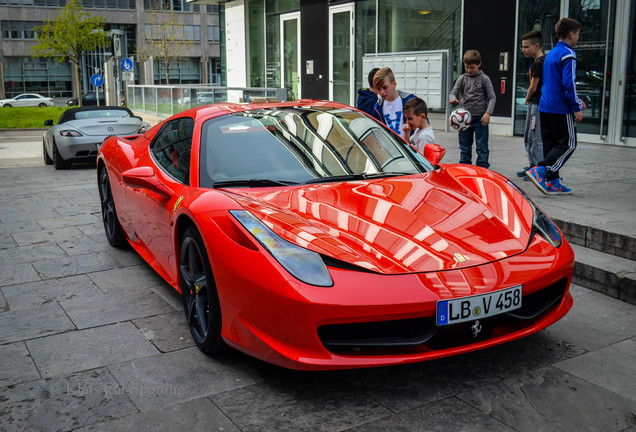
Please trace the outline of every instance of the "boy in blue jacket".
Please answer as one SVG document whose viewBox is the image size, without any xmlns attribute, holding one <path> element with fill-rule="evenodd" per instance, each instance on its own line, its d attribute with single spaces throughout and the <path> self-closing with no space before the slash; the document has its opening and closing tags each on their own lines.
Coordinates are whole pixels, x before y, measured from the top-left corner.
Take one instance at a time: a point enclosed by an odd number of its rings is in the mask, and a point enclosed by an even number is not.
<svg viewBox="0 0 636 432">
<path fill-rule="evenodd" d="M 580 122 L 583 116 L 583 103 L 578 97 L 575 86 L 576 68 L 576 55 L 573 49 L 578 42 L 581 28 L 580 23 L 570 18 L 563 18 L 556 23 L 555 30 L 559 40 L 555 47 L 549 51 L 545 58 L 543 68 L 543 82 L 539 107 L 544 159 L 525 173 L 543 193 L 550 195 L 571 194 L 571 189 L 560 184 L 559 171 L 575 150 L 577 145 L 576 130 L 575 123 Z"/>
</svg>

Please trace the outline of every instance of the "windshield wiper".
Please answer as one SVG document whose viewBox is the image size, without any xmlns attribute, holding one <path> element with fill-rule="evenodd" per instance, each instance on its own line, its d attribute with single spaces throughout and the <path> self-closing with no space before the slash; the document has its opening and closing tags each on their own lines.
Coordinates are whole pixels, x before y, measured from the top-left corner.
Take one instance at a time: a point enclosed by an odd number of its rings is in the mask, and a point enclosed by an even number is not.
<svg viewBox="0 0 636 432">
<path fill-rule="evenodd" d="M 334 182 L 344 181 L 359 180 L 363 180 L 367 178 L 365 173 L 361 173 L 359 174 L 347 174 L 335 176 L 317 178 L 306 181 L 307 184 L 321 183 Z"/>
<path fill-rule="evenodd" d="M 290 181 L 279 180 L 263 179 L 240 179 L 236 180 L 217 181 L 212 184 L 212 188 L 234 187 L 232 186 L 243 187 L 258 187 L 281 186 L 297 185 L 301 183 Z"/>
<path fill-rule="evenodd" d="M 348 174 L 329 177 L 325 177 L 308 180 L 306 183 L 309 184 L 319 183 L 338 182 L 343 181 L 362 180 L 392 177 L 408 175 L 414 174 L 416 173 L 400 172 L 378 172 L 376 173 L 370 173 Z"/>
<path fill-rule="evenodd" d="M 400 172 L 377 172 L 379 173 L 366 174 L 366 179 L 383 178 L 394 177 L 401 176 L 417 174 L 418 173 Z"/>
</svg>

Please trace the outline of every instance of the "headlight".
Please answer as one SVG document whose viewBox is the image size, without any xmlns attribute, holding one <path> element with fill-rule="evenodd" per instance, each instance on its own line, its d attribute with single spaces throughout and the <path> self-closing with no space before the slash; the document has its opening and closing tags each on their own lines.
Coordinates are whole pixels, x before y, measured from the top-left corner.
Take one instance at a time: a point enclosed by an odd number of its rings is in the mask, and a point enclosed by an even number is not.
<svg viewBox="0 0 636 432">
<path fill-rule="evenodd" d="M 301 281 L 311 285 L 328 287 L 333 285 L 333 281 L 322 259 L 319 254 L 295 245 L 285 240 L 276 234 L 250 213 L 243 210 L 231 210 L 230 212 L 254 237 L 288 272 Z"/>
<path fill-rule="evenodd" d="M 547 216 L 533 201 L 526 193 L 509 180 L 508 183 L 516 190 L 529 202 L 533 209 L 534 214 L 533 221 L 533 228 L 531 237 L 531 241 L 535 233 L 537 233 L 550 243 L 557 248 L 561 246 L 562 242 L 562 238 L 557 228 L 551 220 Z"/>
<path fill-rule="evenodd" d="M 60 131 L 60 133 L 61 136 L 70 137 L 79 137 L 83 135 L 79 132 L 75 130 L 64 130 Z"/>
</svg>

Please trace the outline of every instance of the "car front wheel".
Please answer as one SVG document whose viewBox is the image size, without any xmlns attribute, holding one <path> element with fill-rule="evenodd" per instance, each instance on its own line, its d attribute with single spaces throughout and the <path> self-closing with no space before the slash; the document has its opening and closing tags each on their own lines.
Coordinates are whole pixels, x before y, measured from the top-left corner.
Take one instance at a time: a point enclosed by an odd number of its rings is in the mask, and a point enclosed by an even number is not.
<svg viewBox="0 0 636 432">
<path fill-rule="evenodd" d="M 186 230 L 181 242 L 180 261 L 180 284 L 188 326 L 195 341 L 200 349 L 205 353 L 209 354 L 222 352 L 226 349 L 226 345 L 221 336 L 221 310 L 217 291 L 206 250 L 202 239 L 196 227 L 191 227 Z"/>
<path fill-rule="evenodd" d="M 102 216 L 106 237 L 109 243 L 115 247 L 120 247 L 126 244 L 126 239 L 118 219 L 117 214 L 106 167 L 102 167 L 99 176 L 99 193 L 101 202 Z"/>
</svg>

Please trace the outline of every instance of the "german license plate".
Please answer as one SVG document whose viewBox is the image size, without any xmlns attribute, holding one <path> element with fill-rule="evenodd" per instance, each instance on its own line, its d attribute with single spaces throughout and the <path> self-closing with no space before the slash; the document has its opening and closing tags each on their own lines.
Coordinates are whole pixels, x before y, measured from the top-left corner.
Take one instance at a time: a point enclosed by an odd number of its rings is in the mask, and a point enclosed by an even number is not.
<svg viewBox="0 0 636 432">
<path fill-rule="evenodd" d="M 436 311 L 437 325 L 440 326 L 459 323 L 488 317 L 511 311 L 522 307 L 522 285 L 517 286 L 481 295 L 438 301 Z"/>
</svg>

